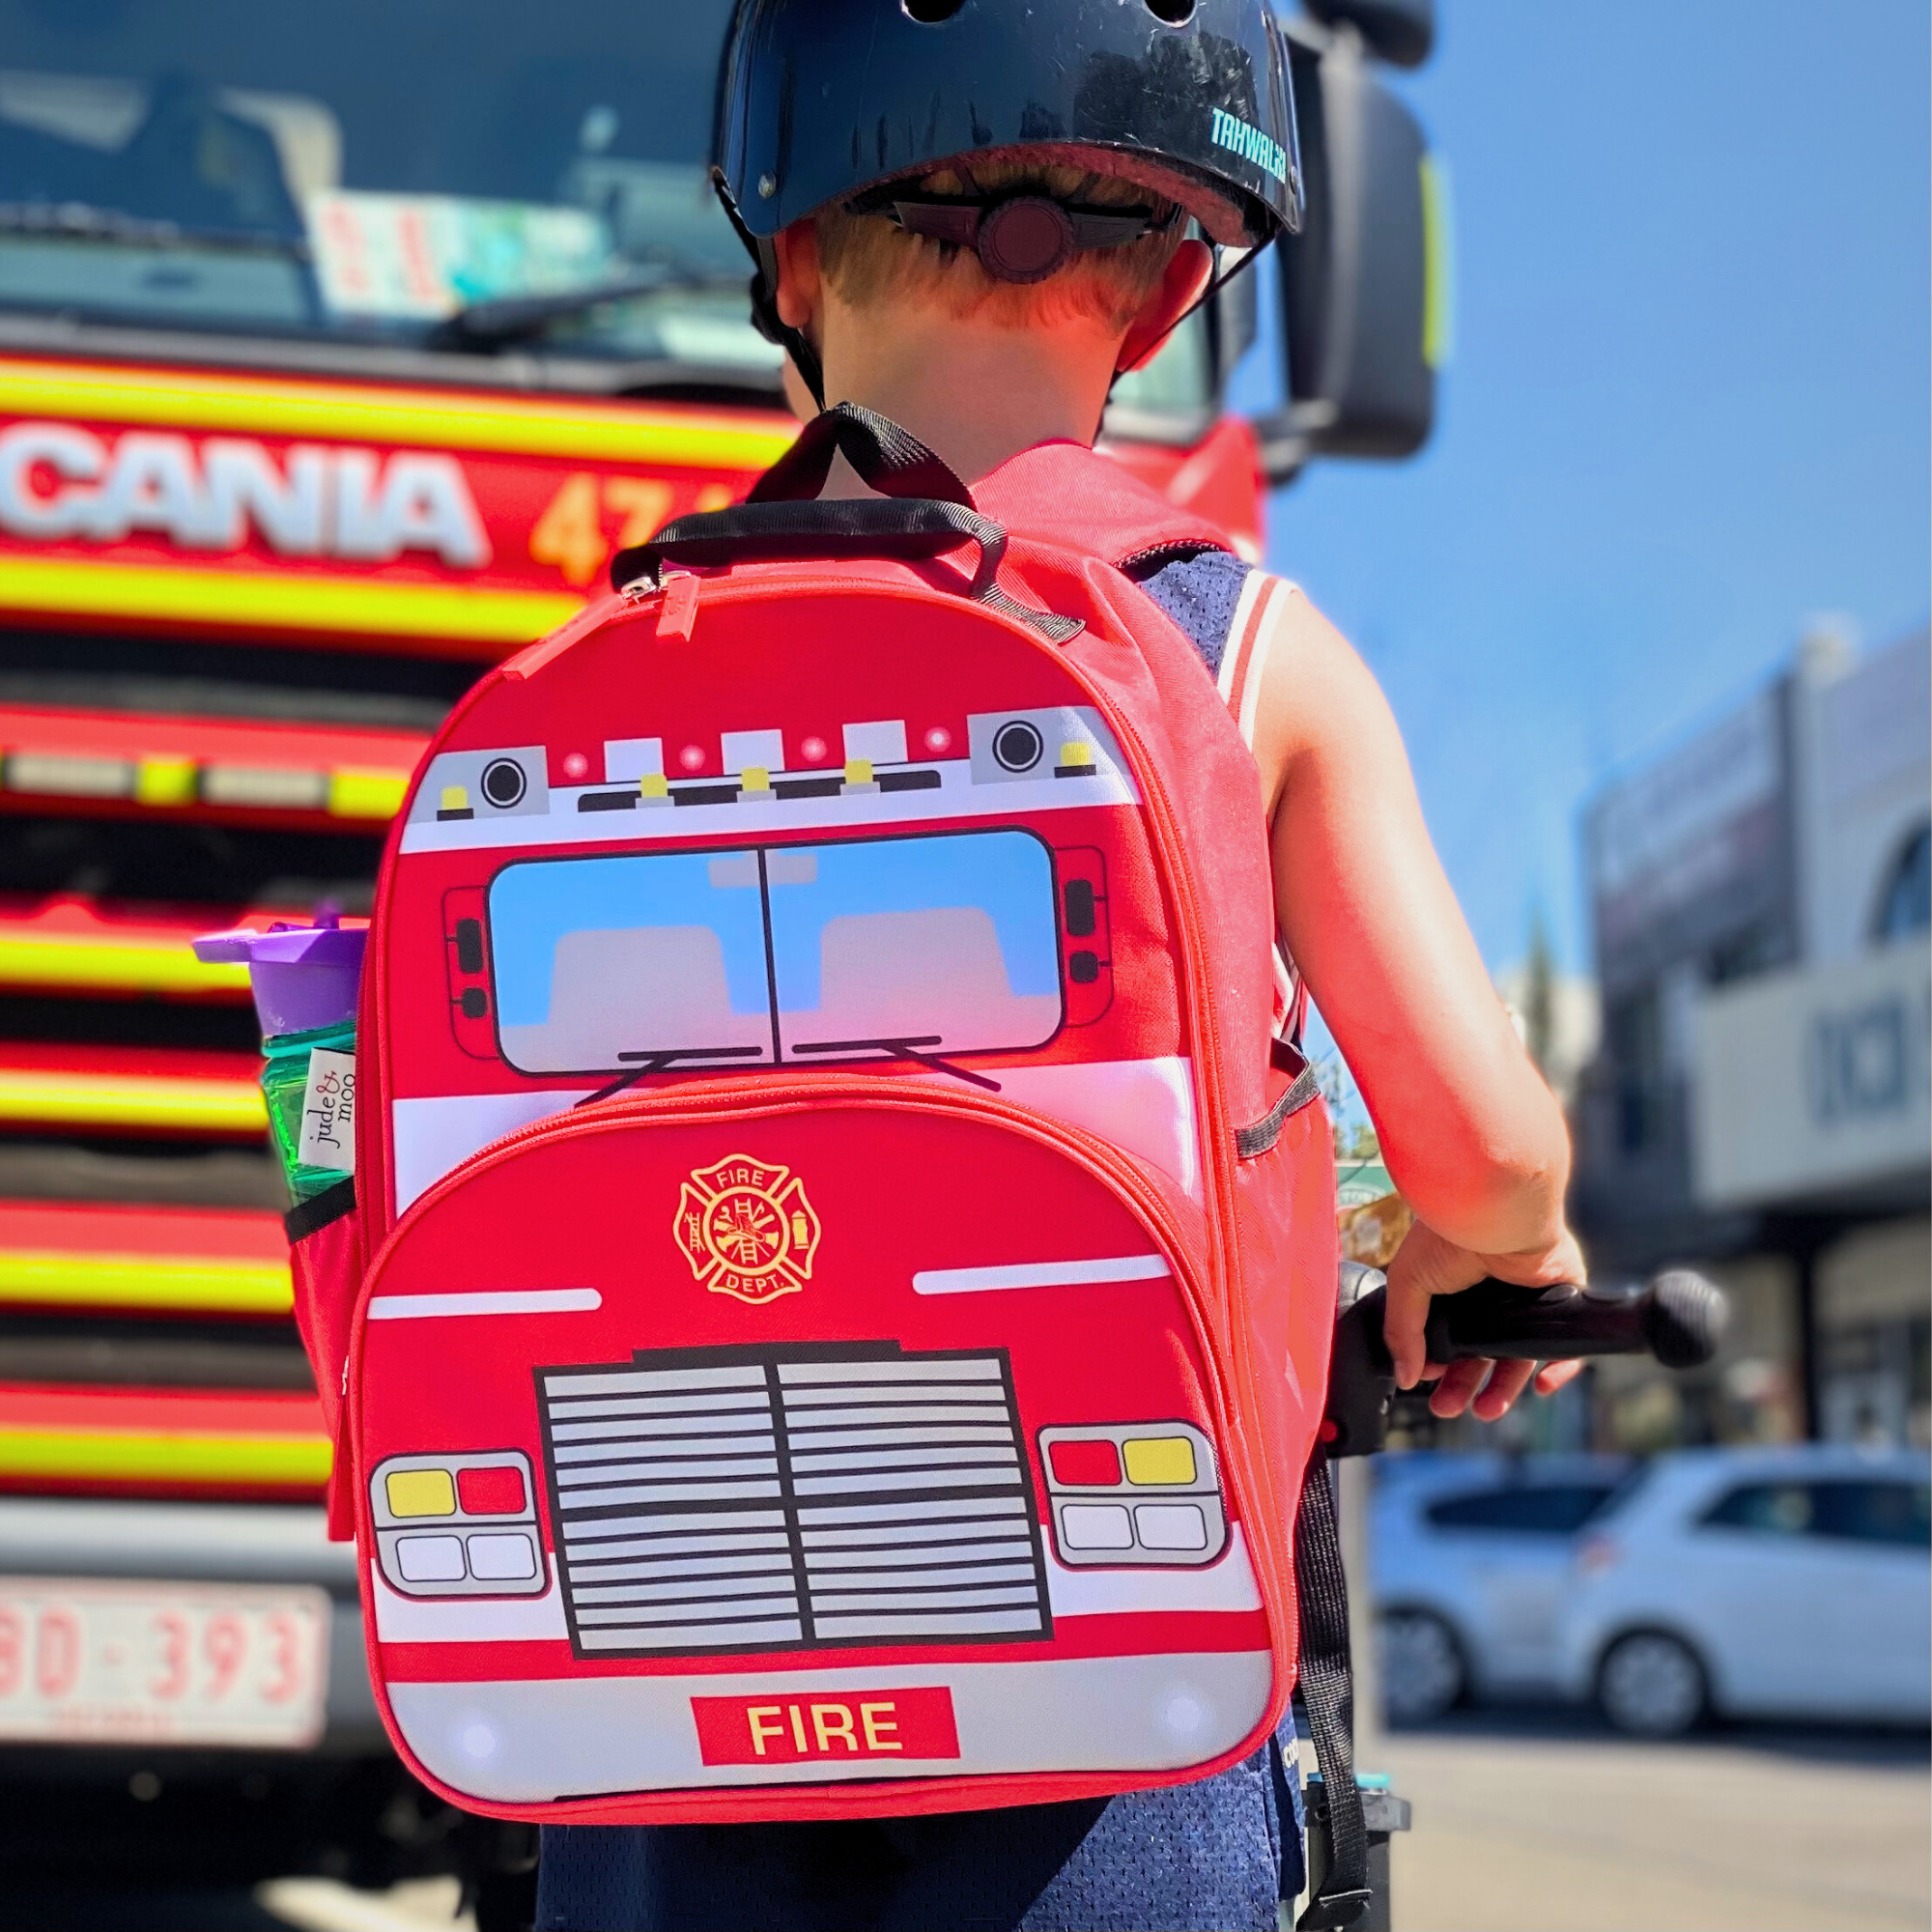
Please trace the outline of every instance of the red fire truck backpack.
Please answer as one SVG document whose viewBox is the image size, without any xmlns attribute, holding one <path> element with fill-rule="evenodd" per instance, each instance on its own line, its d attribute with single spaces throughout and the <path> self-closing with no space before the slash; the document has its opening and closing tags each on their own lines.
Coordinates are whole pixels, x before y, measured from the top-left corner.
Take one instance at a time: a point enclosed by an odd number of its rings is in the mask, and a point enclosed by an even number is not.
<svg viewBox="0 0 1932 1932">
<path fill-rule="evenodd" d="M 1279 1720 L 1297 1664 L 1293 1522 L 1324 1385 L 1336 1270 L 1329 1134 L 1312 1081 L 1273 1036 L 1272 895 L 1255 769 L 1227 708 L 1181 632 L 1110 561 L 1219 541 L 1103 458 L 1067 444 L 1027 452 L 971 495 L 933 456 L 884 420 L 846 408 L 820 418 L 744 507 L 682 520 L 616 564 L 622 590 L 482 680 L 435 739 L 390 839 L 376 901 L 361 1017 L 361 1286 L 348 1328 L 340 1521 L 353 1495 L 373 1675 L 389 1733 L 415 1773 L 466 1808 L 551 1822 L 682 1822 L 879 1815 L 1061 1799 L 1199 1778 L 1251 1752 Z M 837 445 L 887 497 L 812 502 Z"/>
</svg>

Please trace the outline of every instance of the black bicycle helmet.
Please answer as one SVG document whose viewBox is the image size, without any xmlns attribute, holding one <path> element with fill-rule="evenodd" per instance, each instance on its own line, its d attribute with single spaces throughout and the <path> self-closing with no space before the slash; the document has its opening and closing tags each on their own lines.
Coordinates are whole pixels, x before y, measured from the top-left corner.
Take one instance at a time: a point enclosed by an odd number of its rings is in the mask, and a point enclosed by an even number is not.
<svg viewBox="0 0 1932 1932">
<path fill-rule="evenodd" d="M 1301 182 L 1285 47 L 1267 0 L 740 0 L 722 66 L 714 184 L 758 266 L 752 286 L 753 319 L 764 334 L 787 348 L 815 394 L 820 387 L 813 351 L 776 316 L 774 235 L 831 202 L 889 215 L 905 227 L 975 250 L 991 275 L 1017 282 L 1042 280 L 1079 249 L 1130 242 L 1154 226 L 1153 211 L 1062 202 L 1036 192 L 940 198 L 919 193 L 921 178 L 952 165 L 971 185 L 973 161 L 1018 156 L 1129 180 L 1196 220 L 1213 242 L 1254 249 L 1299 226 Z"/>
</svg>

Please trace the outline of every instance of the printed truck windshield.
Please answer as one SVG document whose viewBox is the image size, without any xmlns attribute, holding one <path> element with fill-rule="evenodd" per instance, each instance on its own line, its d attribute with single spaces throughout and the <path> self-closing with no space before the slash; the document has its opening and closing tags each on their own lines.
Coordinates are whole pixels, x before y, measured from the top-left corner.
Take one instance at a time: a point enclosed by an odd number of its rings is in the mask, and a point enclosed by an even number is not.
<svg viewBox="0 0 1932 1932">
<path fill-rule="evenodd" d="M 502 1053 L 524 1072 L 613 1071 L 661 1055 L 690 1066 L 708 1061 L 828 1061 L 908 1042 L 936 1053 L 1028 1049 L 1054 1037 L 1063 1015 L 1052 855 L 1032 833 L 1003 830 L 705 853 L 672 853 L 527 861 L 507 866 L 490 886 L 489 911 Z"/>
</svg>

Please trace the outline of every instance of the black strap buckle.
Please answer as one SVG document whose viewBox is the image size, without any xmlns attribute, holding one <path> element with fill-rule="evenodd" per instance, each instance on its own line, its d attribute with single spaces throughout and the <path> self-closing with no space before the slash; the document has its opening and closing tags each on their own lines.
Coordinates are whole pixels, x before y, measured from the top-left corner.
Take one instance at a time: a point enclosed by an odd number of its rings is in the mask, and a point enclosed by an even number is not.
<svg viewBox="0 0 1932 1932">
<path fill-rule="evenodd" d="M 1368 1911 L 1374 1896 L 1371 1889 L 1363 1887 L 1358 1889 L 1317 1894 L 1296 1922 L 1296 1932 L 1334 1932 L 1352 1924 Z"/>
</svg>

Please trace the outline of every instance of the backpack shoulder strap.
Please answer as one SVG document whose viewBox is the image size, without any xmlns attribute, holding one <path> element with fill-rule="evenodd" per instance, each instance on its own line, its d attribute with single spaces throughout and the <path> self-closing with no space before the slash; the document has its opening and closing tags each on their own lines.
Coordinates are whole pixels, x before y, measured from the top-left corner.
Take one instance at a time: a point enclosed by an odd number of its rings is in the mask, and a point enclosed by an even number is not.
<svg viewBox="0 0 1932 1932">
<path fill-rule="evenodd" d="M 1129 566 L 1126 571 L 1194 643 L 1251 753 L 1266 667 L 1281 624 L 1299 589 L 1293 582 L 1252 566 L 1222 551 L 1174 554 L 1144 577 Z M 1305 1022 L 1308 994 L 1283 945 L 1277 944 L 1274 961 L 1276 1033 L 1298 1048 Z"/>
</svg>

